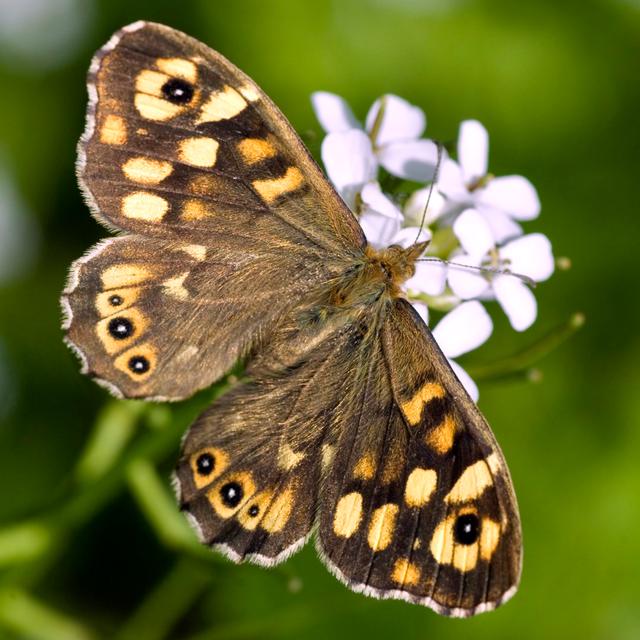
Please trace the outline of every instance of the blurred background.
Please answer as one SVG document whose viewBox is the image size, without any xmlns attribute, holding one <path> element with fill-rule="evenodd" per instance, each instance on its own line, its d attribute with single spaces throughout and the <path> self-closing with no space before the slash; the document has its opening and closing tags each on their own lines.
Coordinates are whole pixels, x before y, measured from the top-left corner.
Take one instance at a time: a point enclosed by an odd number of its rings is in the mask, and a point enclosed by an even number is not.
<svg viewBox="0 0 640 640">
<path fill-rule="evenodd" d="M 640 402 L 638 310 L 638 223 L 640 4 L 637 0 L 517 3 L 497 0 L 381 0 L 192 2 L 77 0 L 0 0 L 0 638 L 80 639 L 85 638 L 384 638 L 392 635 L 405 638 L 640 638 Z M 320 88 L 342 94 L 362 119 L 373 99 L 386 92 L 398 93 L 427 111 L 429 138 L 453 140 L 460 120 L 477 117 L 491 132 L 491 171 L 526 175 L 537 187 L 542 203 L 542 217 L 525 228 L 548 234 L 557 256 L 568 256 L 573 265 L 536 289 L 540 317 L 529 331 L 517 335 L 496 309 L 494 338 L 462 363 L 471 370 L 538 343 L 579 311 L 586 315 L 585 328 L 535 364 L 536 385 L 524 375 L 480 382 L 482 408 L 499 440 L 511 469 L 521 509 L 525 547 L 523 580 L 516 598 L 495 612 L 464 621 L 445 619 L 422 607 L 353 595 L 327 573 L 310 545 L 277 570 L 234 565 L 197 547 L 176 512 L 168 481 L 185 427 L 212 396 L 211 390 L 188 402 L 169 407 L 117 402 L 79 372 L 79 365 L 61 341 L 58 300 L 70 262 L 107 233 L 94 222 L 79 195 L 74 174 L 75 145 L 84 125 L 86 98 L 84 78 L 91 56 L 118 27 L 141 18 L 164 22 L 212 45 L 254 78 L 283 110 L 317 155 L 322 134 L 310 107 L 309 93 Z"/>
</svg>

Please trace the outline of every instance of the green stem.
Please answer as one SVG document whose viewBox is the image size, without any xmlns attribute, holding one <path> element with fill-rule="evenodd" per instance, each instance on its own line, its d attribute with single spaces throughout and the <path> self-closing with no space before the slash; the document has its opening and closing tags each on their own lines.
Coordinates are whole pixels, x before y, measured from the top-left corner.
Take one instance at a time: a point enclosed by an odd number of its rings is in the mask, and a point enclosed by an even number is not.
<svg viewBox="0 0 640 640">
<path fill-rule="evenodd" d="M 120 630 L 116 637 L 117 640 L 161 640 L 167 637 L 178 622 L 184 617 L 210 585 L 212 580 L 211 572 L 189 559 L 180 559 L 164 578 L 150 593 Z"/>
<path fill-rule="evenodd" d="M 564 342 L 580 329 L 585 324 L 585 316 L 581 313 L 574 313 L 566 322 L 552 330 L 536 342 L 522 350 L 508 357 L 486 364 L 466 367 L 469 375 L 477 381 L 509 377 L 524 373 L 530 380 L 535 371 L 531 370 L 533 365 Z"/>
<path fill-rule="evenodd" d="M 220 558 L 200 544 L 187 522 L 177 509 L 175 499 L 170 494 L 167 488 L 158 475 L 153 465 L 146 459 L 139 458 L 130 462 L 126 472 L 128 484 L 137 503 L 158 537 L 165 546 L 176 551 L 186 553 L 198 559 L 216 564 L 221 562 Z"/>
<path fill-rule="evenodd" d="M 76 466 L 75 474 L 77 481 L 81 484 L 95 480 L 106 473 L 115 463 L 135 433 L 137 424 L 145 409 L 145 404 L 138 401 L 121 401 L 113 400 L 102 408 L 88 442 Z"/>
<path fill-rule="evenodd" d="M 0 626 L 12 633 L 25 640 L 91 640 L 96 637 L 91 631 L 76 621 L 33 598 L 30 594 L 22 590 L 13 588 L 0 589 Z"/>
</svg>

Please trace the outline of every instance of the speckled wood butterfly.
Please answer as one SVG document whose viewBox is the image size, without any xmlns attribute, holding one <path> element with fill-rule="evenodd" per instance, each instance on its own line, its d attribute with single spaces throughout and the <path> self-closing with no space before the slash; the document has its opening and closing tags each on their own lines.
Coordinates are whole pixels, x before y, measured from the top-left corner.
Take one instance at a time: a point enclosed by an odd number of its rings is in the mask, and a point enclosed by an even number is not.
<svg viewBox="0 0 640 640">
<path fill-rule="evenodd" d="M 302 546 L 315 529 L 319 555 L 334 575 L 356 592 L 424 604 L 445 615 L 466 616 L 495 608 L 515 592 L 521 568 L 521 533 L 516 501 L 506 464 L 487 423 L 458 381 L 427 327 L 403 296 L 400 284 L 410 277 L 426 243 L 376 250 L 369 246 L 354 216 L 327 181 L 281 112 L 248 77 L 217 53 L 184 34 L 157 24 L 138 22 L 120 30 L 94 58 L 90 68 L 87 125 L 79 145 L 78 176 L 87 201 L 99 221 L 122 235 L 102 241 L 74 264 L 62 299 L 68 343 L 81 358 L 83 370 L 119 397 L 178 401 L 215 382 L 240 358 L 246 358 L 246 378 L 203 413 L 186 434 L 176 475 L 179 501 L 203 542 L 232 558 L 273 567 Z"/>
</svg>

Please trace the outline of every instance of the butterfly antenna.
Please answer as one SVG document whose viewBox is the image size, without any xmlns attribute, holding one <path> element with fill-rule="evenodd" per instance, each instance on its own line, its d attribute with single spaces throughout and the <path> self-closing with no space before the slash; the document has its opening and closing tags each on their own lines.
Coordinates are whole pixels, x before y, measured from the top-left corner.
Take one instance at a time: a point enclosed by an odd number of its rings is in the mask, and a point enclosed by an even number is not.
<svg viewBox="0 0 640 640">
<path fill-rule="evenodd" d="M 494 267 L 467 265 L 437 258 L 421 258 L 416 261 L 425 262 L 436 262 L 457 268 L 469 271 L 477 271 L 485 273 L 489 273 L 495 275 L 510 275 L 516 277 L 526 284 L 533 288 L 537 287 L 537 282 L 527 275 L 522 274 L 505 269 Z"/>
<path fill-rule="evenodd" d="M 423 212 L 420 225 L 414 244 L 418 242 L 419 238 L 424 226 L 428 209 L 433 191 L 437 183 L 442 160 L 443 150 L 443 146 L 440 142 L 436 142 L 437 150 L 437 159 L 432 182 L 429 188 L 427 199 Z"/>
</svg>

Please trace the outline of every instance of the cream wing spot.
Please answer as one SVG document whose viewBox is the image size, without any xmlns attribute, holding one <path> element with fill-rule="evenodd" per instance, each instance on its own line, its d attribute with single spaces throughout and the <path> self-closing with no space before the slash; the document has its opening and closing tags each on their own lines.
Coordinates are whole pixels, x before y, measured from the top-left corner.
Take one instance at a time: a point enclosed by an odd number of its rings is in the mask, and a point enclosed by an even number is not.
<svg viewBox="0 0 640 640">
<path fill-rule="evenodd" d="M 489 561 L 496 549 L 500 539 L 501 531 L 501 525 L 489 518 L 483 518 L 482 521 L 480 538 L 479 542 L 480 550 L 480 555 L 483 560 Z"/>
<path fill-rule="evenodd" d="M 216 164 L 219 145 L 218 141 L 209 137 L 192 137 L 180 141 L 179 146 L 179 158 L 187 164 L 198 167 L 207 168 L 211 168 Z"/>
<path fill-rule="evenodd" d="M 398 505 L 393 503 L 386 503 L 374 511 L 370 522 L 367 541 L 370 547 L 373 551 L 380 551 L 386 549 L 392 541 L 396 520 L 399 510 Z"/>
<path fill-rule="evenodd" d="M 208 122 L 216 122 L 233 118 L 243 111 L 247 107 L 247 103 L 243 96 L 230 86 L 226 85 L 223 89 L 211 93 L 209 97 L 202 106 L 196 124 L 202 124 Z"/>
<path fill-rule="evenodd" d="M 189 292 L 184 285 L 185 280 L 189 275 L 189 271 L 186 271 L 172 278 L 170 278 L 162 282 L 162 285 L 166 294 L 181 301 L 187 300 L 190 296 Z"/>
<path fill-rule="evenodd" d="M 493 478 L 490 469 L 485 460 L 480 460 L 468 466 L 463 472 L 445 498 L 446 503 L 461 503 L 477 499 L 488 487 L 493 485 Z"/>
<path fill-rule="evenodd" d="M 276 533 L 284 528 L 290 517 L 293 509 L 294 501 L 294 491 L 289 487 L 275 497 L 269 506 L 267 511 L 264 517 L 260 523 L 261 527 L 270 533 Z"/>
<path fill-rule="evenodd" d="M 413 426 L 417 425 L 421 419 L 424 406 L 433 399 L 445 397 L 446 393 L 444 387 L 438 383 L 432 382 L 427 382 L 415 393 L 413 397 L 401 404 L 401 410 L 409 424 Z"/>
<path fill-rule="evenodd" d="M 415 564 L 404 558 L 399 558 L 395 563 L 392 571 L 391 578 L 394 582 L 400 585 L 415 586 L 419 583 L 421 574 L 419 567 Z"/>
<path fill-rule="evenodd" d="M 427 504 L 436 489 L 437 481 L 437 473 L 434 469 L 415 468 L 409 475 L 406 482 L 404 498 L 407 505 L 411 507 L 421 507 Z"/>
<path fill-rule="evenodd" d="M 152 278 L 153 274 L 147 266 L 135 263 L 121 263 L 106 268 L 101 275 L 101 279 L 104 289 L 115 289 L 137 285 Z"/>
<path fill-rule="evenodd" d="M 239 93 L 247 100 L 250 102 L 254 102 L 260 99 L 260 95 L 257 89 L 252 85 L 247 83 L 243 85 L 238 88 Z"/>
<path fill-rule="evenodd" d="M 280 197 L 297 190 L 304 184 L 304 178 L 300 170 L 295 167 L 288 167 L 284 176 L 278 178 L 254 180 L 252 184 L 255 189 L 261 197 L 267 204 L 271 204 Z"/>
<path fill-rule="evenodd" d="M 376 470 L 376 462 L 374 456 L 370 453 L 365 453 L 357 462 L 353 469 L 352 476 L 355 479 L 366 480 L 364 481 L 370 480 L 374 477 Z"/>
<path fill-rule="evenodd" d="M 363 502 L 362 495 L 358 492 L 352 492 L 341 497 L 337 504 L 334 515 L 333 526 L 333 531 L 337 536 L 347 538 L 351 537 L 359 528 L 362 518 L 362 508 Z"/>
<path fill-rule="evenodd" d="M 280 447 L 278 454 L 278 466 L 285 471 L 289 471 L 296 467 L 306 456 L 301 452 L 296 452 L 287 444 L 285 444 Z"/>
<path fill-rule="evenodd" d="M 182 78 L 193 84 L 195 84 L 197 80 L 197 66 L 193 61 L 182 58 L 160 58 L 156 60 L 157 69 L 170 76 L 177 76 Z"/>
<path fill-rule="evenodd" d="M 425 439 L 427 445 L 441 455 L 446 454 L 453 446 L 457 428 L 455 419 L 450 414 L 446 414 L 440 424 L 435 427 L 428 432 Z"/>
<path fill-rule="evenodd" d="M 167 200 L 155 194 L 144 191 L 138 191 L 125 196 L 122 201 L 122 215 L 128 218 L 140 220 L 148 222 L 160 222 L 169 210 L 169 204 Z"/>
<path fill-rule="evenodd" d="M 171 162 L 142 157 L 129 158 L 123 165 L 122 169 L 125 176 L 131 181 L 144 184 L 158 184 L 168 177 L 174 171 Z"/>
<path fill-rule="evenodd" d="M 105 118 L 100 129 L 100 142 L 111 145 L 119 146 L 124 145 L 127 141 L 127 132 L 126 123 L 123 117 L 109 113 Z"/>
<path fill-rule="evenodd" d="M 323 469 L 327 468 L 331 463 L 335 455 L 335 449 L 334 445 L 328 444 L 323 444 L 321 453 L 322 459 L 321 465 Z"/>
<path fill-rule="evenodd" d="M 199 262 L 205 261 L 207 248 L 203 245 L 191 244 L 188 245 L 184 245 L 180 247 L 180 250 L 185 252 Z"/>
<path fill-rule="evenodd" d="M 197 221 L 210 216 L 211 212 L 203 202 L 193 199 L 195 200 L 187 200 L 184 204 L 180 215 L 181 219 L 188 222 Z"/>
<path fill-rule="evenodd" d="M 274 156 L 277 154 L 277 150 L 268 140 L 256 138 L 246 138 L 237 143 L 237 148 L 244 162 L 249 165 L 252 165 Z"/>
</svg>

